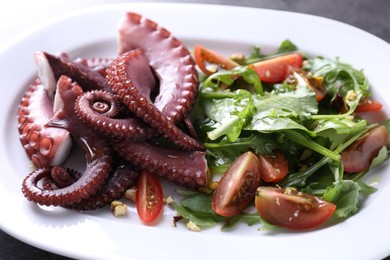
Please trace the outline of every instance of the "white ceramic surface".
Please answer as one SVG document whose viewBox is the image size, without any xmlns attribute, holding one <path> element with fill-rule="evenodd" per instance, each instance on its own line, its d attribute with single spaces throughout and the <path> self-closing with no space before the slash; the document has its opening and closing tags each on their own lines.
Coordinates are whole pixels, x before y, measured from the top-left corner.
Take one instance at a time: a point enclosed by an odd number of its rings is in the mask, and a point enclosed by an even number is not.
<svg viewBox="0 0 390 260">
<path fill-rule="evenodd" d="M 256 227 L 239 226 L 236 231 L 225 233 L 216 228 L 198 233 L 192 232 L 181 226 L 175 228 L 170 225 L 173 213 L 168 207 L 157 226 L 142 226 L 131 206 L 127 217 L 116 218 L 106 209 L 83 213 L 78 213 L 60 208 L 40 207 L 27 201 L 20 191 L 22 179 L 32 169 L 19 142 L 16 127 L 16 112 L 18 104 L 28 84 L 36 76 L 33 53 L 40 50 L 56 53 L 63 51 L 70 53 L 72 57 L 115 56 L 116 48 L 116 28 L 119 18 L 127 11 L 138 12 L 164 26 L 191 48 L 196 42 L 225 53 L 248 52 L 253 45 L 261 45 L 264 51 L 275 49 L 281 41 L 288 38 L 307 53 L 333 57 L 339 56 L 343 61 L 347 61 L 357 68 L 363 68 L 372 86 L 375 98 L 384 104 L 384 110 L 389 111 L 390 78 L 387 71 L 390 67 L 390 46 L 385 42 L 359 29 L 334 21 L 308 15 L 268 10 L 223 6 L 213 6 L 186 4 L 156 4 L 148 3 L 104 6 L 76 12 L 59 18 L 24 35 L 0 50 L 0 65 L 2 88 L 0 107 L 0 162 L 2 169 L 0 176 L 0 228 L 19 239 L 46 250 L 75 258 L 102 259 L 198 259 L 237 259 L 255 257 L 266 259 L 361 259 L 378 259 L 390 255 L 390 230 L 389 217 L 390 179 L 388 164 L 373 171 L 367 179 L 368 182 L 378 182 L 378 191 L 367 199 L 359 213 L 343 222 L 308 232 L 290 232 L 286 231 L 273 233 L 258 231 Z"/>
</svg>

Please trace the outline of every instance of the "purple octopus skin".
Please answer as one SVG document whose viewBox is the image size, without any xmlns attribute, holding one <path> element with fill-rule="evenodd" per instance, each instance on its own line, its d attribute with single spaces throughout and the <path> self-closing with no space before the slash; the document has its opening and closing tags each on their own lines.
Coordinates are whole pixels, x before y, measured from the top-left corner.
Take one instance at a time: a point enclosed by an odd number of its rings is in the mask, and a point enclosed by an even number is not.
<svg viewBox="0 0 390 260">
<path fill-rule="evenodd" d="M 120 108 L 118 99 L 114 94 L 104 91 L 89 91 L 78 97 L 75 107 L 75 112 L 81 120 L 92 128 L 110 138 L 117 138 L 125 140 L 141 140 L 152 139 L 155 135 L 155 131 L 145 123 L 132 117 L 124 118 L 122 119 L 112 118 L 118 113 Z"/>
<path fill-rule="evenodd" d="M 133 170 L 128 164 L 124 164 L 117 167 L 114 172 L 107 181 L 96 194 L 84 199 L 77 203 L 64 206 L 71 209 L 82 210 L 94 210 L 103 207 L 108 204 L 117 199 L 121 198 L 126 190 L 136 185 L 139 173 Z"/>
<path fill-rule="evenodd" d="M 69 77 L 80 84 L 85 92 L 87 91 L 96 89 L 110 91 L 111 89 L 106 78 L 97 71 L 92 69 L 81 62 L 75 62 L 65 57 L 53 55 L 46 52 L 36 54 L 39 55 L 43 55 L 46 59 L 51 69 L 55 79 L 57 80 L 64 75 Z"/>
<path fill-rule="evenodd" d="M 68 156 L 72 143 L 71 137 L 68 131 L 64 129 L 60 129 L 46 126 L 47 123 L 54 114 L 53 109 L 53 103 L 46 90 L 39 80 L 36 80 L 29 88 L 20 102 L 17 114 L 19 136 L 20 140 L 29 159 L 33 162 L 34 166 L 38 168 L 46 166 L 57 165 L 61 164 Z"/>
<path fill-rule="evenodd" d="M 155 98 L 154 105 L 162 114 L 171 119 L 174 124 L 178 123 L 188 116 L 196 100 L 199 82 L 194 60 L 186 47 L 167 30 L 159 26 L 154 22 L 136 13 L 128 12 L 119 23 L 118 30 L 119 55 L 132 50 L 139 49 L 143 50 L 145 55 L 158 78 L 160 82 L 159 95 Z"/>
<path fill-rule="evenodd" d="M 69 209 L 82 210 L 84 211 L 89 210 L 94 210 L 103 207 L 108 204 L 117 199 L 120 199 L 126 190 L 134 186 L 135 186 L 139 173 L 133 170 L 129 164 L 124 163 L 120 163 L 107 181 L 96 194 L 73 204 L 65 205 L 61 205 Z M 42 179 L 43 187 L 48 190 L 54 190 L 68 186 L 80 179 L 81 173 L 70 169 L 67 169 L 57 166 L 46 170 L 47 177 Z"/>
<path fill-rule="evenodd" d="M 126 142 L 119 142 L 114 145 L 114 148 L 123 159 L 133 164 L 143 170 L 147 170 L 168 180 L 180 185 L 192 188 L 204 187 L 207 184 L 208 178 L 207 162 L 205 158 L 205 152 L 201 151 L 186 151 L 158 146 L 146 142 L 132 141 Z"/>
<path fill-rule="evenodd" d="M 99 136 L 94 130 L 86 126 L 75 116 L 74 109 L 74 105 L 77 97 L 83 93 L 81 87 L 76 83 L 72 83 L 71 79 L 65 76 L 61 76 L 57 83 L 57 93 L 63 102 L 58 111 L 48 124 L 50 126 L 63 128 L 69 131 L 75 140 L 81 147 L 85 153 L 86 157 L 86 167 L 85 171 L 79 179 L 74 183 L 66 187 L 54 190 L 45 190 L 37 185 L 42 178 L 47 177 L 48 168 L 41 168 L 29 174 L 24 180 L 22 186 L 22 191 L 27 199 L 42 205 L 67 205 L 75 203 L 97 193 L 109 176 L 112 171 L 112 155 L 107 141 Z"/>
<path fill-rule="evenodd" d="M 143 59 L 142 51 L 139 49 L 127 52 L 121 55 L 113 61 L 107 69 L 107 77 L 109 80 L 109 84 L 112 88 L 114 93 L 117 94 L 122 103 L 138 117 L 155 129 L 158 133 L 179 147 L 185 150 L 204 150 L 204 146 L 196 140 L 186 134 L 176 126 L 172 120 L 161 112 L 153 103 L 148 96 L 145 96 L 141 87 L 143 83 L 137 75 L 133 73 L 136 67 L 141 63 L 138 59 Z"/>
</svg>

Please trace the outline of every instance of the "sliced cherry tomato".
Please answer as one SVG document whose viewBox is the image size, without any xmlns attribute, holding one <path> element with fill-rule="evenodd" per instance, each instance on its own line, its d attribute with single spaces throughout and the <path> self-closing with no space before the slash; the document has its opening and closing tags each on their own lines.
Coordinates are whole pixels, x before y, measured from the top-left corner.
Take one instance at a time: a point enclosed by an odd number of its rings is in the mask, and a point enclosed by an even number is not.
<svg viewBox="0 0 390 260">
<path fill-rule="evenodd" d="M 163 194 L 161 185 L 157 177 L 151 173 L 147 171 L 142 171 L 137 182 L 136 203 L 137 212 L 141 220 L 145 223 L 149 223 L 153 221 L 158 217 L 162 210 L 163 206 Z"/>
<path fill-rule="evenodd" d="M 357 140 L 341 153 L 341 160 L 344 166 L 344 172 L 359 172 L 363 171 L 368 170 L 373 160 L 378 154 L 380 149 L 384 146 L 389 146 L 388 133 L 386 127 L 381 125 L 372 129 L 365 135 Z"/>
<path fill-rule="evenodd" d="M 206 63 L 211 63 L 217 65 L 222 68 L 228 70 L 232 69 L 240 65 L 233 61 L 214 51 L 208 49 L 200 45 L 196 45 L 194 49 L 194 54 L 196 63 L 203 73 L 204 73 L 208 76 L 209 76 L 214 73 L 206 68 Z"/>
<path fill-rule="evenodd" d="M 274 150 L 272 155 L 259 155 L 259 157 L 261 164 L 261 178 L 266 182 L 276 182 L 282 179 L 287 175 L 288 171 L 288 163 L 282 151 L 278 150 Z"/>
<path fill-rule="evenodd" d="M 301 68 L 303 62 L 303 58 L 301 53 L 292 53 L 262 61 L 261 61 L 248 65 L 248 67 L 253 69 L 256 71 L 262 82 L 269 83 L 276 83 L 284 81 L 288 76 L 291 72 L 291 69 L 297 70 Z"/>
<path fill-rule="evenodd" d="M 218 214 L 226 217 L 230 217 L 238 214 L 247 207 L 250 202 L 255 196 L 257 187 L 259 186 L 261 181 L 260 170 L 260 162 L 257 156 L 251 152 L 246 152 L 236 159 L 224 174 L 221 179 L 212 197 L 212 209 Z"/>
<path fill-rule="evenodd" d="M 382 108 L 382 104 L 368 97 L 366 97 L 361 99 L 355 111 L 359 113 L 360 112 L 371 112 L 378 111 Z"/>
<path fill-rule="evenodd" d="M 332 215 L 337 206 L 333 204 L 313 195 L 302 193 L 293 188 L 260 187 L 257 190 L 257 194 L 255 200 L 255 204 L 258 212 L 261 217 L 271 224 L 291 229 L 298 229 L 296 230 L 315 228 L 322 224 Z"/>
</svg>

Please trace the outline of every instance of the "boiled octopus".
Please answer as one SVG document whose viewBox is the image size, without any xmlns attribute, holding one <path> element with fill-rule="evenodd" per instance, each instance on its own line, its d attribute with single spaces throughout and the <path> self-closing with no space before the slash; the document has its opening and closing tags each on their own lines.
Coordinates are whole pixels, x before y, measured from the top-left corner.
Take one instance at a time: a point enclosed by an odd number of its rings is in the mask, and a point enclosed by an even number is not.
<svg viewBox="0 0 390 260">
<path fill-rule="evenodd" d="M 119 54 L 117 58 L 96 58 L 71 60 L 67 54 L 54 55 L 46 52 L 37 52 L 34 57 L 38 70 L 38 78 L 29 88 L 20 103 L 17 115 L 20 140 L 27 154 L 37 169 L 25 177 L 21 189 L 27 199 L 42 205 L 51 205 L 80 210 L 89 210 L 101 207 L 122 196 L 127 189 L 135 185 L 140 171 L 147 170 L 176 184 L 196 189 L 207 185 L 208 178 L 204 147 L 197 139 L 195 131 L 188 117 L 196 100 L 199 82 L 194 60 L 185 46 L 168 31 L 138 14 L 130 12 L 121 19 L 118 29 Z M 72 141 L 85 153 L 86 166 L 83 172 L 67 168 L 63 165 L 69 152 Z"/>
</svg>

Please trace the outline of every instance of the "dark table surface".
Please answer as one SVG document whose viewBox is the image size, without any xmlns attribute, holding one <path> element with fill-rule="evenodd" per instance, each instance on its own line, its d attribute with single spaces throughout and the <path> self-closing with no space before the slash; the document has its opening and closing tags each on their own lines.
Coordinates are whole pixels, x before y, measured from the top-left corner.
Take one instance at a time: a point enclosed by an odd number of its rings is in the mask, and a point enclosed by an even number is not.
<svg viewBox="0 0 390 260">
<path fill-rule="evenodd" d="M 390 1 L 386 0 L 337 0 L 333 1 L 319 0 L 296 0 L 292 1 L 284 0 L 207 0 L 181 1 L 171 1 L 169 2 L 189 2 L 244 6 L 271 9 L 283 10 L 311 14 L 325 17 L 337 20 L 354 26 L 369 32 L 377 36 L 390 43 Z M 69 258 L 50 253 L 31 246 L 20 241 L 12 237 L 0 230 L 0 259 L 44 259 L 63 260 Z M 164 2 L 162 1 L 153 1 L 156 2 Z M 115 1 L 118 2 L 125 2 L 123 1 Z M 95 4 L 100 2 L 98 0 Z M 387 260 L 390 260 L 388 256 Z"/>
</svg>

